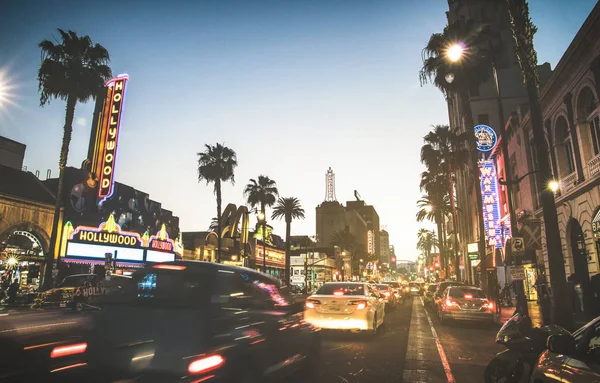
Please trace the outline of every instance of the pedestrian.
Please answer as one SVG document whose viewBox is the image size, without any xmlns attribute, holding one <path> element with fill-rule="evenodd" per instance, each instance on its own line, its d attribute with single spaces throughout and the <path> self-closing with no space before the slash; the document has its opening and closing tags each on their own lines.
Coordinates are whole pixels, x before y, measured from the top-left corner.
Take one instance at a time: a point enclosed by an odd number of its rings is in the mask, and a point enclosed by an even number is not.
<svg viewBox="0 0 600 383">
<path fill-rule="evenodd" d="M 9 302 L 9 306 L 14 306 L 15 304 L 17 294 L 19 287 L 17 280 L 13 280 L 15 281 L 9 286 L 8 290 Z"/>
<path fill-rule="evenodd" d="M 567 279 L 567 288 L 568 292 L 569 302 L 571 306 L 571 311 L 573 315 L 576 315 L 578 311 L 577 308 L 578 303 L 577 294 L 575 288 L 575 274 L 571 274 Z"/>
<path fill-rule="evenodd" d="M 499 314 L 500 310 L 500 287 L 497 281 L 496 280 L 492 281 L 491 280 L 492 286 L 490 290 L 489 296 L 491 301 L 494 302 L 496 315 L 497 314 Z"/>
</svg>

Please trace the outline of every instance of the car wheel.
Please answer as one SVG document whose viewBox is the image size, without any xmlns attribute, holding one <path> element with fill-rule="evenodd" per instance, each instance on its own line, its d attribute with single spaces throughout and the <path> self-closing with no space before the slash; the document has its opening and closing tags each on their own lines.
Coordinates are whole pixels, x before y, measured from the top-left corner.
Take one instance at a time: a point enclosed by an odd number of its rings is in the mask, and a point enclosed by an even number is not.
<svg viewBox="0 0 600 383">
<path fill-rule="evenodd" d="M 82 302 L 76 302 L 75 307 L 75 311 L 80 312 L 84 310 L 84 306 Z"/>
</svg>

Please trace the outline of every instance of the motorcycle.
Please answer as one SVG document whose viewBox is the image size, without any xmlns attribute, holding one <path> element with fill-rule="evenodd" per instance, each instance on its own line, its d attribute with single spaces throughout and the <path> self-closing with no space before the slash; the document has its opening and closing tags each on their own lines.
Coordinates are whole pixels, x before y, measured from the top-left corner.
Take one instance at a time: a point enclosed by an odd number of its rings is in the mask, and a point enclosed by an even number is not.
<svg viewBox="0 0 600 383">
<path fill-rule="evenodd" d="M 484 374 L 484 379 L 486 383 L 496 383 L 500 382 L 513 383 L 519 382 L 524 371 L 524 365 L 526 364 L 530 367 L 529 371 L 531 372 L 540 354 L 545 350 L 548 337 L 555 334 L 571 334 L 560 326 L 552 325 L 544 326 L 540 328 L 533 328 L 531 320 L 528 316 L 519 313 L 515 313 L 501 328 L 498 332 L 496 338 L 496 343 L 503 345 L 508 349 L 497 354 L 490 362 L 486 368 Z"/>
</svg>

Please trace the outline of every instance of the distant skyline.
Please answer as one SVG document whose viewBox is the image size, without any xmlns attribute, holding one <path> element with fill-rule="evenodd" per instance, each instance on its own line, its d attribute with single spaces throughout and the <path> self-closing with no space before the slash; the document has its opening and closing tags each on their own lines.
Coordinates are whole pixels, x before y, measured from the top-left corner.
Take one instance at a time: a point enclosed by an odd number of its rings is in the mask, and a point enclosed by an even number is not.
<svg viewBox="0 0 600 383">
<path fill-rule="evenodd" d="M 442 30 L 446 23 L 447 0 L 357 0 L 249 1 L 235 0 L 151 3 L 139 1 L 4 1 L 0 20 L 0 81 L 11 83 L 11 101 L 2 100 L 0 90 L 0 135 L 27 144 L 25 164 L 30 171 L 40 170 L 43 178 L 48 168 L 56 177 L 65 106 L 63 101 L 53 100 L 49 106 L 39 107 L 37 72 L 40 62 L 39 41 L 57 36 L 56 28 L 72 29 L 109 49 L 113 74 L 126 73 L 130 75 L 119 146 L 116 180 L 141 190 L 179 217 L 182 231 L 206 230 L 217 211 L 212 187 L 197 182 L 196 153 L 203 150 L 205 144 L 224 143 L 239 154 L 234 185 L 223 186 L 223 203 L 244 204 L 243 188 L 249 179 L 264 174 L 277 181 L 281 196 L 300 198 L 307 219 L 292 222 L 292 235 L 315 235 L 315 207 L 325 199 L 325 173 L 330 166 L 336 174 L 337 201 L 353 200 L 356 189 L 367 204 L 374 205 L 399 259 L 416 260 L 416 236 L 421 224 L 415 222 L 416 202 L 420 197 L 420 148 L 431 125 L 448 123 L 447 107 L 442 95 L 433 85 L 420 86 L 418 76 L 422 50 L 431 34 Z M 531 0 L 531 16 L 538 29 L 535 40 L 539 63 L 549 62 L 553 69 L 595 4 L 596 0 Z M 79 167 L 86 155 L 94 103 L 77 105 L 68 165 Z M 271 220 L 277 235 L 285 236 L 285 222 Z"/>
</svg>

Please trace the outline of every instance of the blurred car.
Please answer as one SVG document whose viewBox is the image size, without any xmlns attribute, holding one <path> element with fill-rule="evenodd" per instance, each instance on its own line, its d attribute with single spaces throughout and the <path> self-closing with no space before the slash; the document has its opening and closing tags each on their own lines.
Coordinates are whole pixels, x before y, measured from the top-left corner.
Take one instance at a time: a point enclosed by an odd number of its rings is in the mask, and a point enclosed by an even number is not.
<svg viewBox="0 0 600 383">
<path fill-rule="evenodd" d="M 479 288 L 467 286 L 452 286 L 447 288 L 442 296 L 441 303 L 438 310 L 438 314 L 440 323 L 445 324 L 448 319 L 457 320 L 480 321 L 494 323 L 494 317 L 495 311 L 493 302 L 489 300 L 485 293 Z"/>
<path fill-rule="evenodd" d="M 433 293 L 434 305 L 436 306 L 437 310 L 439 310 L 441 302 L 442 296 L 447 288 L 453 286 L 465 286 L 465 284 L 461 282 L 451 281 L 443 281 L 438 284 L 434 294 Z"/>
<path fill-rule="evenodd" d="M 413 296 L 418 296 L 423 295 L 423 291 L 421 283 L 415 282 L 410 282 L 409 284 L 410 294 Z"/>
<path fill-rule="evenodd" d="M 313 295 L 308 298 L 305 303 L 304 317 L 305 321 L 323 329 L 350 330 L 359 330 L 368 331 L 375 335 L 378 329 L 383 323 L 385 315 L 385 302 L 374 288 L 370 284 L 359 282 L 327 282 Z"/>
<path fill-rule="evenodd" d="M 570 335 L 564 334 L 549 336 L 547 343 L 548 349 L 541 354 L 531 376 L 531 382 L 535 383 L 558 382 L 580 383 L 585 382 L 600 382 L 600 317 L 598 317 Z"/>
<path fill-rule="evenodd" d="M 393 282 L 384 282 L 384 283 L 389 285 L 391 288 L 396 298 L 397 303 L 402 304 L 404 304 L 404 295 L 402 291 L 402 286 L 399 282 L 395 282 L 391 281 Z"/>
<path fill-rule="evenodd" d="M 91 325 L 81 338 L 50 347 L 47 352 L 50 356 L 52 377 L 62 382 L 62 374 L 79 376 L 79 381 L 98 381 L 215 382 L 260 382 L 273 377 L 311 370 L 318 361 L 320 353 L 320 330 L 302 320 L 302 303 L 293 306 L 280 288 L 279 280 L 249 269 L 208 262 L 177 261 L 147 267 L 135 273 L 128 284 L 117 293 L 96 300 L 103 309 L 94 314 Z"/>
<path fill-rule="evenodd" d="M 96 274 L 77 274 L 75 275 L 67 276 L 54 288 L 39 293 L 39 297 L 41 298 L 41 306 L 45 308 L 60 307 L 65 308 L 69 307 L 81 310 L 83 306 L 74 304 L 75 293 L 81 288 L 96 287 L 102 278 Z"/>
<path fill-rule="evenodd" d="M 374 284 L 377 290 L 381 295 L 385 304 L 385 309 L 392 310 L 396 309 L 398 303 L 397 298 L 389 284 L 382 283 L 384 284 Z"/>
<path fill-rule="evenodd" d="M 428 285 L 427 289 L 425 291 L 423 300 L 425 305 L 434 305 L 435 300 L 434 299 L 434 295 L 439 283 L 433 283 Z"/>
</svg>

